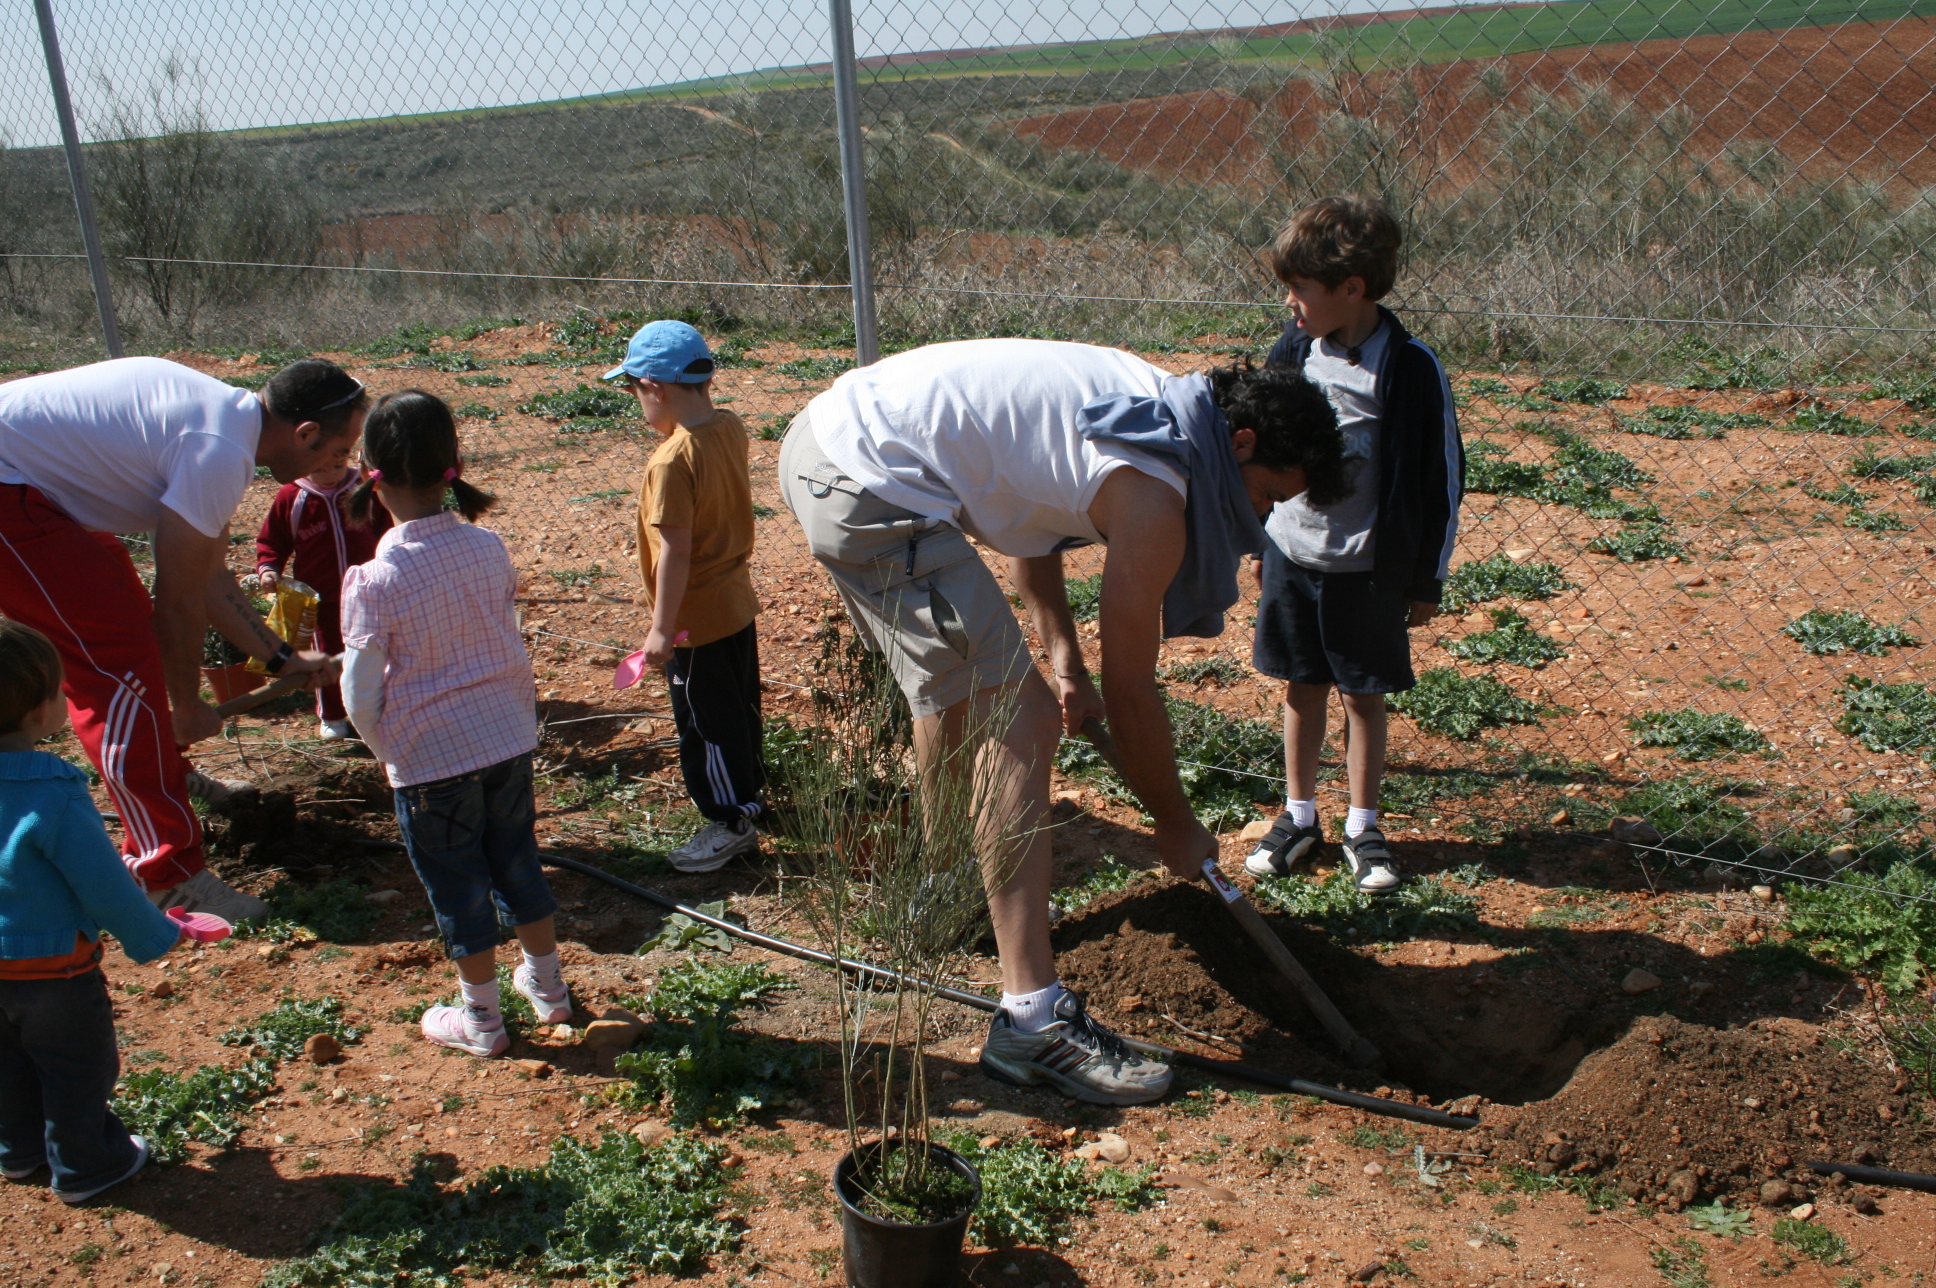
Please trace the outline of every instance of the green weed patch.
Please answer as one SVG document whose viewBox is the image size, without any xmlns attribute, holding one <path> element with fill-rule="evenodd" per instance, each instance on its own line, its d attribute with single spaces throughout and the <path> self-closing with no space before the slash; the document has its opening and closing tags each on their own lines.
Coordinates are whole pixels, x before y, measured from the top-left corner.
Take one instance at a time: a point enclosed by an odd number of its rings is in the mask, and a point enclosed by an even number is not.
<svg viewBox="0 0 1936 1288">
<path fill-rule="evenodd" d="M 1629 719 L 1628 725 L 1638 746 L 1671 747 L 1680 759 L 1693 761 L 1768 749 L 1768 740 L 1738 717 L 1728 713 L 1701 712 L 1691 707 L 1673 711 L 1646 712 Z"/>
<path fill-rule="evenodd" d="M 1558 565 L 1539 562 L 1518 564 L 1502 552 L 1483 560 L 1469 561 L 1452 570 L 1444 588 L 1443 605 L 1448 611 L 1460 611 L 1469 606 L 1498 599 L 1547 600 L 1576 587 L 1566 579 Z"/>
<path fill-rule="evenodd" d="M 458 419 L 478 419 L 486 421 L 493 421 L 499 418 L 501 413 L 490 405 L 478 402 L 469 402 L 454 408 L 453 413 Z"/>
<path fill-rule="evenodd" d="M 1615 532 L 1595 538 L 1587 547 L 1592 552 L 1611 555 L 1623 564 L 1688 556 L 1686 548 L 1675 540 L 1671 526 L 1661 521 L 1643 521 L 1625 524 Z"/>
<path fill-rule="evenodd" d="M 1843 680 L 1844 713 L 1836 720 L 1836 728 L 1872 751 L 1925 752 L 1925 759 L 1936 759 L 1936 697 L 1925 686 L 1912 682 L 1890 684 L 1852 675 Z"/>
<path fill-rule="evenodd" d="M 1811 433 L 1848 437 L 1870 436 L 1881 432 L 1881 427 L 1873 422 L 1866 421 L 1842 411 L 1816 407 L 1806 407 L 1792 415 L 1784 427 L 1794 432 Z"/>
<path fill-rule="evenodd" d="M 566 1137 L 557 1141 L 545 1166 L 533 1168 L 491 1167 L 462 1188 L 442 1189 L 421 1160 L 404 1186 L 354 1188 L 309 1255 L 276 1265 L 263 1279 L 263 1288 L 402 1288 L 457 1288 L 478 1270 L 514 1270 L 540 1279 L 579 1278 L 614 1286 L 639 1275 L 682 1275 L 697 1271 L 708 1258 L 736 1249 L 740 1231 L 721 1211 L 729 1196 L 730 1173 L 721 1166 L 727 1145 L 678 1135 L 648 1149 L 628 1135 L 613 1133 L 591 1147 Z"/>
<path fill-rule="evenodd" d="M 120 1082 L 112 1107 L 130 1130 L 148 1140 L 155 1160 L 165 1163 L 181 1162 L 191 1141 L 224 1148 L 234 1143 L 243 1129 L 242 1119 L 255 1101 L 266 1095 L 275 1083 L 272 1063 L 253 1058 L 234 1070 L 205 1065 L 186 1077 L 157 1069 L 126 1075 Z"/>
<path fill-rule="evenodd" d="M 1168 696 L 1167 709 L 1174 733 L 1180 780 L 1195 810 L 1212 831 L 1228 830 L 1228 824 L 1246 822 L 1255 816 L 1254 804 L 1276 798 L 1283 782 L 1281 728 L 1263 721 L 1227 715 L 1214 706 Z M 1066 775 L 1088 779 L 1123 800 L 1131 797 L 1127 785 L 1122 783 L 1087 742 L 1065 738 L 1058 753 L 1057 766 Z"/>
<path fill-rule="evenodd" d="M 1879 790 L 1856 790 L 1848 793 L 1849 807 L 1861 822 L 1893 829 L 1905 828 L 1922 820 L 1925 815 L 1924 808 L 1915 798 Z"/>
<path fill-rule="evenodd" d="M 592 432 L 614 428 L 619 420 L 639 417 L 637 400 L 627 393 L 609 386 L 581 384 L 573 388 L 535 395 L 517 408 L 520 412 L 566 423 L 564 427 L 567 431 Z"/>
<path fill-rule="evenodd" d="M 764 1037 L 734 1027 L 740 1011 L 766 1004 L 771 995 L 793 983 L 764 965 L 684 961 L 666 970 L 642 1005 L 656 1018 L 632 1050 L 617 1061 L 617 1072 L 635 1083 L 640 1094 L 666 1107 L 675 1125 L 731 1123 L 790 1094 L 800 1085 L 802 1054 Z"/>
<path fill-rule="evenodd" d="M 1078 881 L 1052 891 L 1050 904 L 1064 915 L 1077 911 L 1104 895 L 1117 892 L 1155 873 L 1152 869 L 1134 868 L 1122 863 L 1112 855 L 1105 855 L 1100 863 Z"/>
<path fill-rule="evenodd" d="M 1869 399 L 1897 399 L 1918 410 L 1926 412 L 1936 411 L 1936 376 L 1925 371 L 1888 376 L 1874 382 L 1863 396 Z"/>
<path fill-rule="evenodd" d="M 1936 457 L 1927 454 L 1907 456 L 1880 456 L 1867 448 L 1845 468 L 1848 476 L 1857 480 L 1882 480 L 1918 478 L 1936 468 Z"/>
<path fill-rule="evenodd" d="M 1816 609 L 1792 620 L 1782 628 L 1782 633 L 1801 644 L 1805 652 L 1816 655 L 1826 655 L 1847 652 L 1875 656 L 1884 655 L 1890 647 L 1915 647 L 1920 641 L 1900 626 L 1890 626 L 1876 622 L 1858 611 Z"/>
<path fill-rule="evenodd" d="M 984 1147 L 973 1135 L 952 1132 L 944 1142 L 979 1170 L 983 1195 L 974 1215 L 973 1232 L 978 1240 L 990 1245 L 1031 1244 L 1050 1246 L 1075 1218 L 1089 1215 L 1100 1204 L 1108 1203 L 1128 1212 L 1149 1207 L 1161 1197 L 1153 1166 L 1130 1170 L 1114 1167 L 1091 1171 L 1081 1159 L 1049 1152 L 1027 1136 Z"/>
<path fill-rule="evenodd" d="M 1658 517 L 1652 505 L 1627 502 L 1615 497 L 1612 489 L 1638 490 L 1653 478 L 1621 453 L 1594 447 L 1584 439 L 1560 433 L 1558 446 L 1547 465 L 1503 459 L 1505 449 L 1482 441 L 1468 447 L 1467 491 L 1522 498 L 1573 508 L 1592 517 L 1638 520 Z"/>
<path fill-rule="evenodd" d="M 237 938 L 260 937 L 279 943 L 312 939 L 330 943 L 348 943 L 364 937 L 381 917 L 381 911 L 367 901 L 368 885 L 343 879 L 306 887 L 284 877 L 264 897 L 270 908 L 265 918 L 239 923 Z"/>
<path fill-rule="evenodd" d="M 822 356 L 796 359 L 778 364 L 775 370 L 779 373 L 795 379 L 808 380 L 832 380 L 855 366 L 851 359 L 837 356 Z"/>
<path fill-rule="evenodd" d="M 1683 1235 L 1675 1238 L 1671 1245 L 1655 1245 L 1650 1251 L 1650 1259 L 1668 1288 L 1711 1288 L 1712 1282 L 1709 1266 L 1701 1247 L 1690 1237 Z"/>
<path fill-rule="evenodd" d="M 1215 657 L 1183 660 L 1171 664 L 1163 670 L 1162 677 L 1173 682 L 1198 683 L 1209 681 L 1225 686 L 1243 681 L 1251 674 L 1240 664 L 1226 657 Z"/>
<path fill-rule="evenodd" d="M 1678 776 L 1647 783 L 1627 793 L 1622 804 L 1627 810 L 1647 820 L 1665 836 L 1697 848 L 1730 841 L 1745 845 L 1753 844 L 1746 810 L 1731 798 L 1743 790 L 1740 785 L 1724 780 Z"/>
<path fill-rule="evenodd" d="M 1844 484 L 1831 488 L 1824 488 L 1805 483 L 1800 489 L 1804 495 L 1826 503 L 1854 507 L 1863 507 L 1871 499 L 1869 495 L 1852 486 Z"/>
<path fill-rule="evenodd" d="M 1074 620 L 1080 622 L 1095 621 L 1099 614 L 1102 594 L 1103 574 L 1096 574 L 1089 577 L 1076 579 L 1065 582 L 1065 591 Z"/>
<path fill-rule="evenodd" d="M 1838 1265 L 1846 1262 L 1849 1255 L 1848 1245 L 1842 1237 L 1820 1224 L 1785 1216 L 1775 1223 L 1770 1235 L 1776 1242 L 1786 1245 L 1825 1265 Z"/>
<path fill-rule="evenodd" d="M 1322 881 L 1297 875 L 1259 880 L 1255 888 L 1265 903 L 1303 921 L 1318 924 L 1334 934 L 1349 934 L 1380 942 L 1412 939 L 1428 932 L 1467 929 L 1477 926 L 1479 905 L 1475 896 L 1450 889 L 1437 878 L 1412 879 L 1392 895 L 1374 896 L 1359 890 L 1347 869 L 1342 867 Z"/>
<path fill-rule="evenodd" d="M 1556 640 L 1537 631 L 1525 617 L 1511 608 L 1490 611 L 1495 627 L 1449 643 L 1446 649 L 1455 656 L 1479 664 L 1510 664 L 1539 669 L 1551 661 L 1569 656 Z"/>
<path fill-rule="evenodd" d="M 1629 387 L 1623 382 L 1589 378 L 1549 379 L 1539 382 L 1532 391 L 1535 395 L 1564 403 L 1594 406 L 1629 397 Z"/>
<path fill-rule="evenodd" d="M 1466 769 L 1388 773 L 1381 784 L 1380 808 L 1387 812 L 1422 814 L 1442 801 L 1462 799 L 1489 794 L 1497 789 L 1498 781 L 1491 776 Z"/>
<path fill-rule="evenodd" d="M 1391 707 L 1403 713 L 1431 732 L 1462 740 L 1474 739 L 1483 729 L 1536 723 L 1541 709 L 1537 703 L 1517 696 L 1505 685 L 1489 676 L 1467 677 L 1450 668 L 1433 668 L 1419 676 L 1413 688 L 1388 698 Z"/>
<path fill-rule="evenodd" d="M 1761 427 L 1769 424 L 1766 418 L 1755 414 L 1712 411 L 1690 406 L 1655 406 L 1638 416 L 1618 418 L 1618 426 L 1624 432 L 1673 440 L 1725 437 L 1726 431 Z"/>
<path fill-rule="evenodd" d="M 273 1061 L 279 1063 L 300 1054 L 308 1038 L 317 1034 L 326 1034 L 345 1046 L 355 1042 L 367 1032 L 366 1028 L 347 1022 L 342 1016 L 342 1004 L 339 998 L 326 996 L 313 999 L 291 999 L 260 1015 L 250 1024 L 229 1029 L 220 1036 L 223 1044 L 237 1046 L 254 1045 Z"/>
<path fill-rule="evenodd" d="M 1817 953 L 1845 967 L 1875 975 L 1891 993 L 1905 994 L 1919 988 L 1936 962 L 1936 880 L 1925 862 L 1899 862 L 1882 875 L 1853 871 L 1842 872 L 1836 885 L 1802 886 L 1789 894 L 1787 928 Z"/>
<path fill-rule="evenodd" d="M 1843 526 L 1874 534 L 1903 531 L 1907 531 L 1910 525 L 1898 515 L 1887 511 L 1869 511 L 1855 508 L 1844 517 Z"/>
</svg>

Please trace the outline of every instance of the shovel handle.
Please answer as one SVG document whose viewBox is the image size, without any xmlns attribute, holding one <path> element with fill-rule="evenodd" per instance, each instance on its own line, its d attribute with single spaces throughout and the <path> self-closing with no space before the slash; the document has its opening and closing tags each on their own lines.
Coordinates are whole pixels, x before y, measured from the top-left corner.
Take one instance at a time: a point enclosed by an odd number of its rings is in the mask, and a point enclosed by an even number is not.
<svg viewBox="0 0 1936 1288">
<path fill-rule="evenodd" d="M 303 672 L 281 677 L 261 688 L 232 698 L 218 705 L 215 709 L 220 716 L 225 719 L 251 711 L 277 698 L 306 686 L 315 672 Z M 326 671 L 333 669 L 340 675 L 340 654 L 330 659 L 331 666 Z"/>
</svg>

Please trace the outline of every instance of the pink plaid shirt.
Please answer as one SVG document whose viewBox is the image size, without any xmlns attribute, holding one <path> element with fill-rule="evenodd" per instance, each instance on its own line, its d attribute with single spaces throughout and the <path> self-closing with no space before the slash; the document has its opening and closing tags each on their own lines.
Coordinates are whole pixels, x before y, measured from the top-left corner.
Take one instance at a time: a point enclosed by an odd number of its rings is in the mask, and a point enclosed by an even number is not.
<svg viewBox="0 0 1936 1288">
<path fill-rule="evenodd" d="M 379 648 L 385 655 L 382 714 L 374 729 L 365 730 L 373 747 L 380 747 L 390 783 L 397 787 L 427 783 L 481 769 L 533 750 L 538 742 L 533 672 L 514 615 L 517 574 L 501 537 L 447 512 L 394 526 L 383 537 L 372 560 L 344 572 L 341 628 L 346 646 L 356 649 Z"/>
</svg>

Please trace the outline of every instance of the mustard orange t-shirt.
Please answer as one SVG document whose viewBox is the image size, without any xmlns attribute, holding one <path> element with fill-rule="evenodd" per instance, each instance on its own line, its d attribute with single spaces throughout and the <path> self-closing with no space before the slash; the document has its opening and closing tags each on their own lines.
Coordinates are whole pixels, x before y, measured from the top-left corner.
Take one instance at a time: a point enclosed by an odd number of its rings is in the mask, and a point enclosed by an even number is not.
<svg viewBox="0 0 1936 1288">
<path fill-rule="evenodd" d="M 742 420 L 730 411 L 716 408 L 711 416 L 695 425 L 678 427 L 650 457 L 640 489 L 638 550 L 645 586 L 642 601 L 649 609 L 656 599 L 656 577 L 661 548 L 659 526 L 691 528 L 692 546 L 688 586 L 674 631 L 687 631 L 686 647 L 696 647 L 733 635 L 752 622 L 760 607 L 747 568 L 755 540 L 749 469 L 749 438 Z"/>
</svg>

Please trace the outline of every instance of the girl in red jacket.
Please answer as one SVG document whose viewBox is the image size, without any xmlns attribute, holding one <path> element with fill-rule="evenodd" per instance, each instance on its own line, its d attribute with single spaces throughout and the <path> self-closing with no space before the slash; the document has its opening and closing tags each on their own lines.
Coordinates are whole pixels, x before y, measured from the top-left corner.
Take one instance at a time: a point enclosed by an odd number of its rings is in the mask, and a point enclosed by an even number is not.
<svg viewBox="0 0 1936 1288">
<path fill-rule="evenodd" d="M 344 649 L 340 623 L 342 576 L 347 569 L 373 558 L 378 540 L 391 524 L 391 516 L 374 500 L 368 527 L 353 526 L 347 521 L 343 503 L 362 477 L 361 470 L 349 464 L 351 441 L 346 439 L 339 453 L 316 472 L 282 487 L 275 497 L 257 537 L 257 577 L 264 593 L 271 595 L 293 555 L 289 576 L 310 586 L 319 595 L 315 647 L 335 655 Z M 332 683 L 318 690 L 318 710 L 323 740 L 340 740 L 355 736 L 345 710 L 339 685 Z"/>
</svg>

